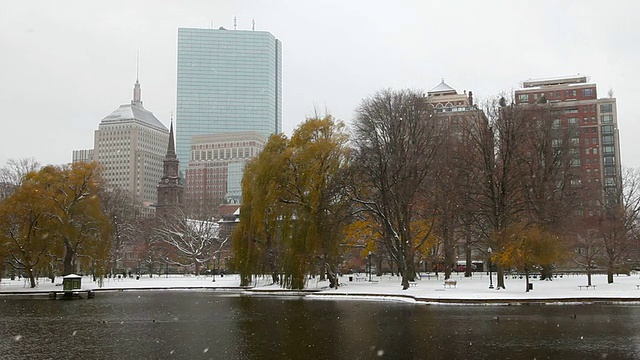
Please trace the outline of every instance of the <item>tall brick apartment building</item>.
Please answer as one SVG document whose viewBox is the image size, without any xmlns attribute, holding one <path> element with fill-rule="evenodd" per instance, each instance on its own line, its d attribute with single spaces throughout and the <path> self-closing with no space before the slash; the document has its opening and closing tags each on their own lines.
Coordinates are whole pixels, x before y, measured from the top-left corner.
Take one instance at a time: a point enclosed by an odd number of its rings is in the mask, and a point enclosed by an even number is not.
<svg viewBox="0 0 640 360">
<path fill-rule="evenodd" d="M 555 118 L 553 126 L 562 127 L 575 127 L 577 131 L 572 133 L 570 141 L 575 145 L 579 145 L 580 154 L 575 156 L 572 165 L 580 169 L 582 183 L 590 188 L 602 190 L 602 197 L 597 196 L 607 202 L 618 201 L 618 195 L 622 185 L 621 178 L 620 144 L 618 130 L 616 103 L 616 99 L 612 97 L 604 98 L 598 98 L 596 84 L 589 83 L 586 76 L 577 75 L 565 77 L 531 80 L 523 81 L 521 89 L 515 91 L 515 98 L 516 104 L 524 104 L 547 103 L 552 105 L 552 114 Z"/>
</svg>

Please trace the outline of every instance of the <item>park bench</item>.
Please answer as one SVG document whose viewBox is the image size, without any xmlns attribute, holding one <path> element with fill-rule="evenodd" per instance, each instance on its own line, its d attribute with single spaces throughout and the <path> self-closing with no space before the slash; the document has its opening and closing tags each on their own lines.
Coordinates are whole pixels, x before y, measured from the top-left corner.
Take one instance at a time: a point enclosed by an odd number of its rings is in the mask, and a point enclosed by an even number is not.
<svg viewBox="0 0 640 360">
<path fill-rule="evenodd" d="M 414 287 L 417 286 L 417 282 L 413 281 L 410 281 L 409 283 L 410 287 Z"/>
<path fill-rule="evenodd" d="M 591 288 L 595 290 L 596 289 L 596 285 L 578 285 L 578 286 L 580 290 L 585 289 L 587 290 Z"/>
<path fill-rule="evenodd" d="M 452 287 L 456 287 L 457 285 L 457 281 L 455 280 L 445 280 L 443 286 L 451 288 Z"/>
</svg>

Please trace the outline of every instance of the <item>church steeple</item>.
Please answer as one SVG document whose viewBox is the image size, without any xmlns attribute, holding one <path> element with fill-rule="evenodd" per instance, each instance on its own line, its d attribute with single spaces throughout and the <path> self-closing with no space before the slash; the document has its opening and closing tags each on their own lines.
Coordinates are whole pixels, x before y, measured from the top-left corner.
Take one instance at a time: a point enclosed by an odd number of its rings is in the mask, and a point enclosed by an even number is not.
<svg viewBox="0 0 640 360">
<path fill-rule="evenodd" d="M 158 184 L 157 189 L 158 202 L 156 206 L 156 217 L 166 218 L 178 215 L 177 212 L 182 207 L 183 187 L 180 180 L 178 170 L 180 164 L 175 152 L 175 146 L 173 130 L 173 120 L 171 120 L 169 139 L 167 150 L 163 163 L 163 175 Z"/>
</svg>

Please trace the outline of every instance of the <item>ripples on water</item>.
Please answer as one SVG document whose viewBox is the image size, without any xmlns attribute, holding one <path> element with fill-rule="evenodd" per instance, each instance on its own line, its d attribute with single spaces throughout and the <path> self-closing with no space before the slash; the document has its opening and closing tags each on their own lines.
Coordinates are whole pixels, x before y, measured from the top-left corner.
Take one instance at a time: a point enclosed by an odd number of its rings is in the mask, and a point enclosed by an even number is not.
<svg viewBox="0 0 640 360">
<path fill-rule="evenodd" d="M 368 359 L 612 359 L 640 359 L 640 305 L 583 305 L 469 306 L 422 305 L 405 303 L 328 300 L 306 300 L 301 298 L 229 296 L 204 291 L 196 292 L 174 291 L 162 292 L 137 291 L 98 293 L 95 299 L 67 301 L 32 298 L 0 297 L 0 359 L 7 359 Z"/>
</svg>

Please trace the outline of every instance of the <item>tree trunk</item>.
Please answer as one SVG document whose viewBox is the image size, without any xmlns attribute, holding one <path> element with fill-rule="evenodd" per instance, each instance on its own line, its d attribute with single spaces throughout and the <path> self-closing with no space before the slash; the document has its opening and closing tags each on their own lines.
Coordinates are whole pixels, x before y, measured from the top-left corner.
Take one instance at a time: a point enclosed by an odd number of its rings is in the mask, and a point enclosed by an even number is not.
<svg viewBox="0 0 640 360">
<path fill-rule="evenodd" d="M 501 289 L 506 289 L 504 282 L 504 270 L 502 266 L 503 265 L 498 264 L 497 269 L 496 275 L 497 279 L 496 281 L 497 283 L 496 289 L 503 288 Z"/>
<path fill-rule="evenodd" d="M 280 283 L 279 279 L 279 275 L 277 269 L 277 267 L 274 261 L 270 261 L 269 264 L 272 279 L 272 283 L 275 284 L 276 284 Z"/>
<path fill-rule="evenodd" d="M 72 274 L 76 271 L 73 267 L 74 263 L 73 260 L 75 255 L 75 251 L 73 249 L 69 244 L 65 244 L 65 254 L 63 262 L 63 276 L 67 275 Z"/>
<path fill-rule="evenodd" d="M 29 279 L 31 289 L 36 287 L 36 283 L 34 273 L 32 268 L 28 268 L 27 270 L 27 274 Z"/>
<path fill-rule="evenodd" d="M 592 274 L 589 268 L 587 268 L 587 275 L 588 283 L 587 285 L 591 286 L 592 284 Z"/>
<path fill-rule="evenodd" d="M 50 263 L 47 267 L 48 274 L 48 278 L 52 281 L 50 282 L 53 283 L 55 282 L 55 277 L 52 265 Z M 0 274 L 2 273 L 1 271 Z"/>
<path fill-rule="evenodd" d="M 453 235 L 450 230 L 448 226 L 445 226 L 443 232 L 444 261 L 445 267 L 444 272 L 445 270 L 445 280 L 450 279 L 452 272 L 452 268 L 451 264 L 454 264 L 455 259 L 454 258 L 454 254 Z"/>
<path fill-rule="evenodd" d="M 467 241 L 467 243 L 465 243 L 465 277 L 471 277 L 472 275 L 472 269 L 471 249 Z"/>
<path fill-rule="evenodd" d="M 409 287 L 409 285 L 408 270 L 406 264 L 407 263 L 399 263 L 398 265 L 398 269 L 401 276 L 401 282 L 402 290 L 407 290 Z"/>
<path fill-rule="evenodd" d="M 330 284 L 330 288 L 335 289 L 337 289 L 339 285 L 339 280 L 337 274 L 337 270 L 336 272 L 329 263 L 326 263 L 326 273 L 327 277 L 329 280 Z"/>
<path fill-rule="evenodd" d="M 608 266 L 607 269 L 607 280 L 608 284 L 610 284 L 614 282 L 613 277 L 614 273 L 614 269 L 612 266 Z"/>
<path fill-rule="evenodd" d="M 406 290 L 409 289 L 409 280 L 407 276 L 405 276 L 406 272 L 407 271 L 401 271 L 402 280 L 401 284 L 402 286 L 402 290 Z"/>
<path fill-rule="evenodd" d="M 525 270 L 526 288 L 526 292 L 529 292 L 529 270 L 527 266 L 525 266 L 524 270 Z"/>
</svg>

